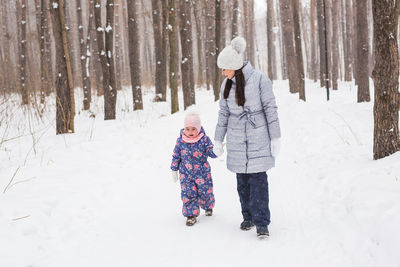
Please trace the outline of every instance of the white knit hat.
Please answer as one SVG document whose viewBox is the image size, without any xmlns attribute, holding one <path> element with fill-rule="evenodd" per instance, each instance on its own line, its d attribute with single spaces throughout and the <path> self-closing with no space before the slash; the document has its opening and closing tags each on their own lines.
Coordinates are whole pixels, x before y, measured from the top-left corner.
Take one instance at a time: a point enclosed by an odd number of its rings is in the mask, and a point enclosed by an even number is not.
<svg viewBox="0 0 400 267">
<path fill-rule="evenodd" d="M 222 50 L 218 56 L 217 61 L 217 63 L 218 67 L 222 69 L 235 70 L 242 68 L 243 64 L 243 54 L 245 50 L 246 46 L 246 42 L 244 38 L 242 37 L 235 37 L 231 42 L 231 44 L 227 46 Z"/>
</svg>

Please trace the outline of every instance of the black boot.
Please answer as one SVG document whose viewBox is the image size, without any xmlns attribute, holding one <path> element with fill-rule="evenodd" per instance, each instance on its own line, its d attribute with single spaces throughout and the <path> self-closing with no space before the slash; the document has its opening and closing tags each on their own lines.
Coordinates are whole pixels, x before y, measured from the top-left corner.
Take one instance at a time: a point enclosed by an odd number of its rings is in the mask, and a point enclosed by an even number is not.
<svg viewBox="0 0 400 267">
<path fill-rule="evenodd" d="M 193 226 L 196 222 L 197 221 L 195 216 L 189 216 L 188 218 L 187 216 L 186 225 L 189 226 Z"/>
<path fill-rule="evenodd" d="M 247 220 L 244 220 L 240 225 L 240 229 L 243 230 L 245 230 L 246 231 L 251 229 L 254 225 L 251 221 Z"/>
<path fill-rule="evenodd" d="M 269 233 L 268 226 L 260 226 L 262 227 L 257 227 L 257 237 L 261 238 L 261 239 L 269 237 Z"/>
</svg>

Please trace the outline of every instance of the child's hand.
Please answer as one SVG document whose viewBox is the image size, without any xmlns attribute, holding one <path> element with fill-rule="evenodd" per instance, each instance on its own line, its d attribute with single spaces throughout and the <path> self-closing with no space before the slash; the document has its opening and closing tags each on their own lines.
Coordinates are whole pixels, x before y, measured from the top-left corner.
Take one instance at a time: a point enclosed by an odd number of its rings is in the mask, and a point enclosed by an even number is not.
<svg viewBox="0 0 400 267">
<path fill-rule="evenodd" d="M 172 171 L 171 176 L 173 180 L 173 182 L 177 182 L 178 178 L 178 171 Z"/>
<path fill-rule="evenodd" d="M 213 150 L 214 154 L 218 157 L 220 157 L 224 152 L 223 146 L 222 142 L 218 141 L 215 141 L 214 147 Z"/>
</svg>

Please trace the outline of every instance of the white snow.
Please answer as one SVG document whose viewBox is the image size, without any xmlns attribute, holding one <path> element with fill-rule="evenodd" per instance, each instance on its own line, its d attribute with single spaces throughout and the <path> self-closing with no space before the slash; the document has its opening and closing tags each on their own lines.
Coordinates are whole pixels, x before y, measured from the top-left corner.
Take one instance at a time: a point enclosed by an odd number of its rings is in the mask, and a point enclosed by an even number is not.
<svg viewBox="0 0 400 267">
<path fill-rule="evenodd" d="M 372 160 L 373 129 L 373 102 L 356 104 L 357 90 L 352 83 L 340 83 L 339 91 L 331 91 L 331 101 L 326 101 L 325 90 L 308 80 L 306 84 L 307 102 L 298 101 L 298 94 L 290 95 L 287 81 L 274 81 L 282 132 L 282 148 L 275 168 L 268 172 L 271 216 L 270 239 L 261 241 L 257 239 L 254 230 L 246 232 L 239 230 L 241 219 L 239 199 L 237 195 L 235 175 L 226 169 L 226 154 L 217 159 L 210 159 L 214 184 L 216 203 L 214 215 L 206 218 L 202 212 L 197 225 L 188 228 L 181 214 L 180 187 L 170 179 L 170 164 L 172 151 L 184 118 L 184 111 L 170 115 L 169 93 L 165 103 L 154 103 L 154 89 L 143 88 L 144 111 L 132 111 L 132 92 L 130 87 L 118 92 L 116 120 L 104 121 L 103 100 L 94 94 L 90 111 L 81 111 L 82 89 L 76 88 L 76 101 L 75 134 L 55 135 L 55 101 L 52 95 L 41 120 L 33 110 L 22 111 L 19 97 L 8 98 L 6 109 L 1 108 L 0 145 L 0 266 L 39 266 L 43 267 L 98 266 L 294 266 L 319 267 L 323 266 L 398 267 L 400 263 L 400 152 L 378 161 Z M 213 92 L 202 89 L 196 91 L 196 103 L 206 132 L 212 139 L 217 121 L 218 103 L 213 102 Z M 183 107 L 183 96 L 180 90 L 179 97 L 181 111 Z"/>
<path fill-rule="evenodd" d="M 108 32 L 112 30 L 112 29 L 111 25 L 107 25 L 106 30 L 105 28 L 106 32 Z"/>
<path fill-rule="evenodd" d="M 58 7 L 58 3 L 57 2 L 53 2 L 52 5 L 53 9 L 57 9 Z"/>
</svg>

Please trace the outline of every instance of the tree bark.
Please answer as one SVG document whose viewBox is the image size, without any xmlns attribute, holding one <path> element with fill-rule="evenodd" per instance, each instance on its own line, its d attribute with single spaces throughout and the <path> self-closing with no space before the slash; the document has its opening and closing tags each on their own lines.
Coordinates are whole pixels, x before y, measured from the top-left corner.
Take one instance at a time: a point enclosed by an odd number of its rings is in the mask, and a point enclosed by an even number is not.
<svg viewBox="0 0 400 267">
<path fill-rule="evenodd" d="M 254 4 L 254 0 L 249 0 L 248 5 L 249 3 L 249 30 L 250 34 L 249 45 L 249 61 L 253 64 L 255 65 L 256 64 L 255 57 L 255 44 L 256 36 L 255 23 Z"/>
<path fill-rule="evenodd" d="M 304 67 L 303 63 L 302 48 L 302 38 L 301 34 L 299 14 L 300 10 L 299 5 L 299 0 L 291 0 L 292 3 L 293 13 L 294 37 L 295 41 L 295 56 L 297 64 L 297 89 L 299 93 L 299 99 L 306 101 L 305 90 Z"/>
<path fill-rule="evenodd" d="M 239 1 L 237 0 L 233 0 L 233 4 L 232 21 L 232 39 L 238 36 L 239 34 L 239 25 L 238 21 L 239 13 Z"/>
<path fill-rule="evenodd" d="M 311 61 L 312 65 L 310 69 L 311 73 L 310 78 L 315 82 L 317 82 L 318 78 L 318 73 L 319 68 L 317 54 L 319 47 L 317 44 L 316 38 L 317 38 L 315 23 L 316 23 L 316 9 L 315 0 L 311 0 L 310 8 L 311 28 Z"/>
<path fill-rule="evenodd" d="M 374 138 L 373 155 L 375 160 L 388 156 L 400 150 L 399 129 L 399 54 L 397 40 L 397 34 L 400 5 L 399 1 L 390 0 L 386 1 L 377 0 L 373 0 L 372 4 L 374 24 L 375 64 L 373 73 L 375 97 L 374 102 Z"/>
<path fill-rule="evenodd" d="M 121 43 L 122 31 L 120 26 L 121 20 L 120 12 L 121 10 L 121 0 L 114 0 L 114 17 L 115 15 L 114 23 L 115 33 L 114 31 L 115 41 L 115 45 L 114 43 L 115 50 L 114 54 L 115 76 L 115 88 L 117 92 L 121 90 L 122 89 L 122 85 L 123 67 L 123 63 L 122 50 Z"/>
<path fill-rule="evenodd" d="M 171 114 L 175 113 L 175 112 L 179 111 L 178 92 L 178 75 L 177 71 L 178 51 L 176 44 L 177 44 L 176 35 L 176 28 L 175 21 L 176 15 L 175 4 L 175 0 L 169 0 L 169 33 L 170 60 L 169 67 L 169 76 L 171 92 Z"/>
<path fill-rule="evenodd" d="M 83 109 L 85 110 L 89 110 L 90 106 L 90 101 L 91 97 L 90 96 L 91 86 L 89 74 L 89 70 L 86 66 L 87 60 L 86 56 L 87 54 L 87 50 L 84 35 L 83 28 L 82 5 L 81 0 L 77 0 L 76 4 L 77 4 L 78 29 L 79 37 L 80 51 L 79 55 L 81 67 L 81 71 L 83 90 L 84 99 L 83 100 Z"/>
<path fill-rule="evenodd" d="M 324 19 L 323 6 L 323 2 L 318 0 L 317 5 L 317 22 L 318 26 L 319 46 L 319 54 L 320 61 L 319 59 L 320 65 L 320 85 L 321 87 L 325 87 L 326 78 L 326 67 L 325 48 L 324 27 Z"/>
<path fill-rule="evenodd" d="M 333 90 L 337 90 L 338 89 L 339 59 L 339 51 L 338 42 L 339 38 L 338 33 L 338 25 L 341 21 L 336 19 L 339 18 L 339 3 L 336 1 L 332 1 L 332 39 L 331 43 L 332 51 L 332 84 Z"/>
<path fill-rule="evenodd" d="M 221 74 L 218 68 L 217 67 L 217 56 L 220 52 L 222 50 L 221 45 L 221 1 L 219 0 L 215 0 L 215 44 L 216 44 L 214 56 L 214 64 L 215 72 L 213 88 L 214 88 L 214 101 L 220 100 L 219 99 L 219 95 L 220 89 L 219 91 L 219 86 L 221 82 Z"/>
<path fill-rule="evenodd" d="M 169 10 L 168 9 L 168 0 L 162 0 L 162 53 L 162 60 L 161 64 L 162 74 L 161 84 L 162 94 L 161 101 L 166 101 L 167 87 L 167 73 L 168 53 L 168 44 L 169 40 L 168 38 L 169 34 L 167 25 L 168 25 Z"/>
<path fill-rule="evenodd" d="M 105 120 L 116 119 L 116 107 L 117 93 L 115 75 L 115 66 L 113 52 L 114 40 L 113 36 L 114 28 L 114 0 L 107 0 L 106 5 L 106 17 L 105 40 L 105 50 L 106 54 L 104 56 L 106 59 L 106 69 L 108 72 L 108 79 L 109 77 L 108 87 L 104 86 L 104 100 L 105 116 Z M 102 83 L 105 85 L 107 83 Z"/>
<path fill-rule="evenodd" d="M 202 40 L 203 34 L 201 22 L 201 17 L 202 1 L 193 1 L 194 10 L 196 27 L 197 45 L 198 64 L 197 67 L 198 67 L 197 74 L 197 84 L 201 87 L 204 83 L 204 70 L 203 53 L 203 49 Z"/>
<path fill-rule="evenodd" d="M 162 12 L 160 12 L 159 4 L 159 0 L 152 0 L 152 10 L 153 26 L 154 48 L 155 58 L 156 62 L 155 79 L 155 86 L 156 94 L 155 101 L 160 101 L 162 98 L 162 68 L 161 64 L 162 60 L 162 41 L 161 22 L 161 18 Z"/>
<path fill-rule="evenodd" d="M 54 40 L 56 51 L 56 69 L 57 74 L 56 83 L 56 134 L 70 133 L 74 133 L 74 125 L 75 107 L 73 86 L 72 79 L 72 73 L 65 23 L 64 0 L 54 0 L 52 4 L 52 9 L 51 9 Z"/>
<path fill-rule="evenodd" d="M 276 68 L 275 45 L 274 40 L 275 40 L 274 36 L 275 36 L 273 29 L 274 25 L 274 13 L 273 0 L 267 0 L 267 34 L 268 56 L 268 75 L 271 80 L 275 80 L 277 79 L 276 74 Z"/>
<path fill-rule="evenodd" d="M 40 76 L 40 102 L 42 105 L 45 103 L 45 99 L 47 92 L 51 90 L 49 80 L 50 82 L 50 77 L 48 71 L 48 66 L 46 60 L 46 43 L 45 32 L 48 31 L 47 10 L 47 0 L 35 0 L 37 16 L 36 15 L 37 21 L 38 35 L 40 55 L 40 70 L 39 68 Z M 43 113 L 43 110 L 39 111 Z"/>
<path fill-rule="evenodd" d="M 291 93 L 298 93 L 297 75 L 296 70 L 297 72 L 297 63 L 295 55 L 295 50 L 293 36 L 293 25 L 292 12 L 290 2 L 290 0 L 281 0 L 280 3 L 281 18 L 283 30 L 283 38 L 284 48 L 286 56 L 286 64 L 288 67 L 289 85 Z"/>
<path fill-rule="evenodd" d="M 139 23 L 138 12 L 138 5 L 137 0 L 128 1 L 128 17 L 129 39 L 129 52 L 130 66 L 131 80 L 133 96 L 133 110 L 142 110 L 143 108 L 142 94 L 141 85 L 141 75 L 140 52 L 140 45 L 138 23 Z"/>
<path fill-rule="evenodd" d="M 357 63 L 356 68 L 357 66 L 358 87 L 357 102 L 370 102 L 369 81 L 369 61 L 368 63 L 369 55 L 368 30 L 367 9 L 367 4 L 365 0 L 358 0 L 357 7 Z"/>
<path fill-rule="evenodd" d="M 181 68 L 182 74 L 182 88 L 184 99 L 184 109 L 194 104 L 195 104 L 194 85 L 191 81 L 191 76 L 193 76 L 193 60 L 192 35 L 191 26 L 192 28 L 191 19 L 191 15 L 190 2 L 183 0 L 179 0 L 180 8 L 180 37 L 182 52 Z"/>
<path fill-rule="evenodd" d="M 17 7 L 20 11 L 20 20 L 18 21 L 20 29 L 21 34 L 19 39 L 20 45 L 19 63 L 20 65 L 20 81 L 22 101 L 22 104 L 25 105 L 29 104 L 29 95 L 27 86 L 27 67 L 26 60 L 28 55 L 27 52 L 27 33 L 26 35 L 27 29 L 26 30 L 27 11 L 26 0 L 22 0 L 22 3 L 18 2 L 18 7 Z"/>
<path fill-rule="evenodd" d="M 346 23 L 346 28 L 345 45 L 344 43 L 345 49 L 345 81 L 351 81 L 352 79 L 352 54 L 351 37 L 353 33 L 352 32 L 352 17 L 351 0 L 343 0 L 345 1 Z"/>
</svg>

